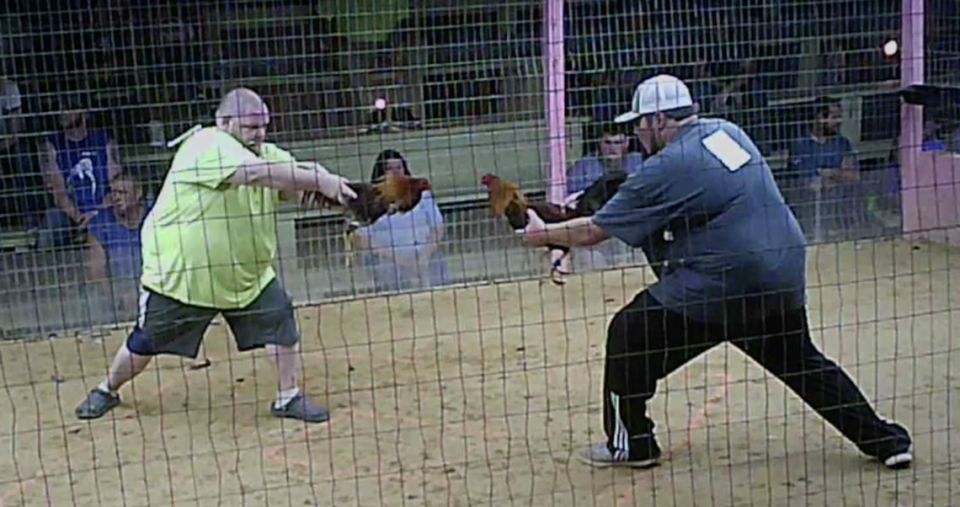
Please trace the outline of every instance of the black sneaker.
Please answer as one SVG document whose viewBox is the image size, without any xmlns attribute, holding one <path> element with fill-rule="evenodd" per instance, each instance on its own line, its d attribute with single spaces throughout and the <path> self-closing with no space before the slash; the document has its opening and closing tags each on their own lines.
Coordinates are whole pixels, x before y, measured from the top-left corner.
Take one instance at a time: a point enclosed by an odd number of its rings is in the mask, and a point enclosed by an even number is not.
<svg viewBox="0 0 960 507">
<path fill-rule="evenodd" d="M 661 451 L 655 439 L 651 437 L 647 439 L 638 441 L 646 444 L 636 446 L 631 457 L 622 452 L 613 452 L 607 442 L 594 444 L 582 451 L 579 457 L 582 462 L 595 467 L 603 468 L 614 467 L 648 468 L 660 465 Z"/>
<path fill-rule="evenodd" d="M 106 414 L 120 403 L 120 398 L 118 394 L 105 392 L 98 388 L 89 392 L 85 400 L 75 409 L 75 413 L 78 418 L 86 420 L 99 418 Z"/>
<path fill-rule="evenodd" d="M 909 468 L 913 462 L 912 443 L 908 430 L 898 423 L 889 423 L 896 436 L 874 444 L 868 453 L 882 463 L 885 467 L 895 470 Z"/>
<path fill-rule="evenodd" d="M 307 398 L 300 392 L 284 406 L 278 409 L 275 404 L 271 404 L 271 412 L 275 417 L 297 419 L 305 422 L 316 423 L 327 422 L 330 418 L 330 414 L 325 408 L 313 402 Z"/>
</svg>

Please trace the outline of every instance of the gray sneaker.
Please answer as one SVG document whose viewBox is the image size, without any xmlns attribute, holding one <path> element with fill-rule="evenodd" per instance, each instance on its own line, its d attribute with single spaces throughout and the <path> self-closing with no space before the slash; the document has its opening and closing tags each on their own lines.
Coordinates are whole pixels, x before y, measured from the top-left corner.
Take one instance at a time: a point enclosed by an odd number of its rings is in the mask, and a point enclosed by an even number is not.
<svg viewBox="0 0 960 507">
<path fill-rule="evenodd" d="M 283 408 L 278 408 L 273 404 L 271 404 L 271 412 L 275 417 L 284 418 L 289 418 L 312 423 L 320 423 L 328 421 L 330 417 L 329 412 L 323 407 L 310 400 L 301 393 L 291 399 Z"/>
<path fill-rule="evenodd" d="M 120 398 L 118 394 L 105 392 L 99 389 L 95 389 L 89 392 L 85 400 L 79 404 L 75 410 L 76 416 L 80 419 L 86 420 L 99 418 L 106 414 L 120 403 Z"/>
<path fill-rule="evenodd" d="M 655 440 L 650 439 L 649 444 L 634 452 L 634 456 L 618 456 L 613 453 L 606 442 L 593 444 L 580 453 L 580 460 L 589 465 L 600 468 L 617 467 L 642 468 L 649 468 L 660 464 L 661 451 Z"/>
</svg>

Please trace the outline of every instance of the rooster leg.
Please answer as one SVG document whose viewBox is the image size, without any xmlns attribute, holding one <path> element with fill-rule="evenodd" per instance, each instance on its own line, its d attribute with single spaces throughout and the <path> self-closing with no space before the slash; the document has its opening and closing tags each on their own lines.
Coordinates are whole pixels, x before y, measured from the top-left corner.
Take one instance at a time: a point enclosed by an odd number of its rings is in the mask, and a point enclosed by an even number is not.
<svg viewBox="0 0 960 507">
<path fill-rule="evenodd" d="M 550 250 L 551 260 L 551 268 L 550 277 L 552 282 L 557 285 L 563 285 L 566 283 L 565 276 L 571 274 L 563 268 L 564 261 L 569 258 L 569 251 L 554 250 Z"/>
</svg>

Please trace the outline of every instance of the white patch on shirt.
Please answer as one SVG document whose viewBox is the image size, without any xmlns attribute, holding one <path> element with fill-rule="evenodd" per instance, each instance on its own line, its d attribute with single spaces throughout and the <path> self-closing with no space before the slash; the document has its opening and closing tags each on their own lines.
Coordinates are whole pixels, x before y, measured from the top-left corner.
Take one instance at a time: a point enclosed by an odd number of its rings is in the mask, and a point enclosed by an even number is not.
<svg viewBox="0 0 960 507">
<path fill-rule="evenodd" d="M 702 143 L 704 147 L 720 160 L 729 171 L 733 172 L 743 167 L 751 158 L 750 153 L 743 149 L 741 145 L 727 134 L 724 130 L 720 130 L 703 139 Z"/>
</svg>

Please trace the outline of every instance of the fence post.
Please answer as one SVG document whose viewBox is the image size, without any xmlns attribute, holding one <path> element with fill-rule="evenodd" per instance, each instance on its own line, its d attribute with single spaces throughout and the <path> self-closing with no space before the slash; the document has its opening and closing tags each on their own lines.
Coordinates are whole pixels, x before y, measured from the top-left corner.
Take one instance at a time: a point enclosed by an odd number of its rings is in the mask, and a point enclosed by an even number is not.
<svg viewBox="0 0 960 507">
<path fill-rule="evenodd" d="M 545 90 L 545 106 L 549 151 L 548 152 L 548 199 L 556 203 L 562 202 L 565 196 L 566 184 L 566 138 L 564 16 L 564 0 L 544 0 L 543 8 L 544 30 L 543 36 L 544 40 L 543 47 Z"/>
<path fill-rule="evenodd" d="M 901 104 L 901 130 L 899 146 L 901 197 L 902 232 L 906 233 L 919 225 L 919 209 L 912 209 L 920 204 L 916 201 L 916 189 L 902 183 L 917 181 L 918 162 L 922 144 L 923 120 L 923 106 L 906 103 Z M 905 87 L 924 83 L 924 34 L 924 0 L 903 0 L 901 18 L 902 22 L 901 63 L 901 86 Z"/>
</svg>

